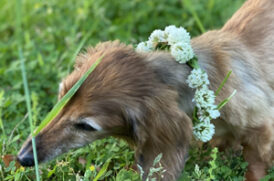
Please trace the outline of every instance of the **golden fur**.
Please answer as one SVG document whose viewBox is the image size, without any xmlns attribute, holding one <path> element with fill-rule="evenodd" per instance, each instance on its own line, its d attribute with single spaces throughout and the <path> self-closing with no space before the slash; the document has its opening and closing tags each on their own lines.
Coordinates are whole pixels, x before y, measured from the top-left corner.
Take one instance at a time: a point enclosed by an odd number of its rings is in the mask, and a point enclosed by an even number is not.
<svg viewBox="0 0 274 181">
<path fill-rule="evenodd" d="M 136 53 L 133 48 L 115 41 L 98 44 L 95 48 L 88 49 L 86 53 L 79 55 L 75 65 L 75 69 L 68 77 L 63 80 L 59 95 L 59 99 L 64 95 L 93 63 L 104 53 L 103 60 L 89 77 L 66 107 L 62 111 L 37 137 L 38 157 L 40 161 L 48 160 L 72 148 L 80 147 L 97 139 L 111 135 L 124 138 L 136 148 L 136 162 L 142 166 L 145 171 L 145 177 L 154 159 L 159 153 L 163 153 L 162 164 L 167 171 L 162 180 L 175 180 L 180 174 L 185 162 L 192 131 L 191 115 L 194 107 L 192 100 L 194 92 L 187 86 L 186 79 L 191 70 L 187 65 L 178 64 L 169 54 L 164 52 L 144 53 Z M 221 110 L 221 118 L 214 121 L 216 132 L 213 143 L 221 147 L 243 145 L 244 155 L 249 164 L 246 176 L 248 181 L 257 180 L 265 175 L 266 168 L 273 164 L 274 154 L 274 42 L 274 0 L 249 0 L 235 14 L 222 29 L 208 32 L 192 40 L 192 45 L 199 60 L 199 64 L 209 75 L 211 89 L 216 90 L 227 73 L 232 70 L 232 74 L 216 101 L 218 103 L 228 96 L 236 89 L 238 94 Z M 74 128 L 84 117 L 92 117 L 92 122 L 103 128 L 99 131 L 84 131 Z M 19 156 L 19 161 L 27 152 L 32 152 L 30 139 L 23 146 Z"/>
</svg>

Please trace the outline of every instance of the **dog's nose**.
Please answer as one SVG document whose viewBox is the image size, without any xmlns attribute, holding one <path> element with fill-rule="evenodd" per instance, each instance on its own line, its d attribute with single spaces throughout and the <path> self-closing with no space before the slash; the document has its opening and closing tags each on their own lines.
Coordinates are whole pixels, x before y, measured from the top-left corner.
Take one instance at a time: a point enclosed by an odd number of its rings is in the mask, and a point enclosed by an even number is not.
<svg viewBox="0 0 274 181">
<path fill-rule="evenodd" d="M 34 160 L 32 148 L 32 143 L 30 139 L 28 139 L 22 147 L 17 157 L 17 159 L 22 166 L 33 166 L 34 164 Z"/>
<path fill-rule="evenodd" d="M 31 152 L 27 152 L 29 153 L 25 153 L 21 155 L 18 155 L 17 159 L 22 166 L 34 166 L 34 160 L 33 153 Z"/>
</svg>

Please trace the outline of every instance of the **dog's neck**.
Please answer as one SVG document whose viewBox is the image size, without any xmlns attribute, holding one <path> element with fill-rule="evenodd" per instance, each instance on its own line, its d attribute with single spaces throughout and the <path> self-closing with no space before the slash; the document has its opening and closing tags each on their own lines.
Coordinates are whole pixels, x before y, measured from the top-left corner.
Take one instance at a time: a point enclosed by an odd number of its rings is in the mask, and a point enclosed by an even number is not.
<svg viewBox="0 0 274 181">
<path fill-rule="evenodd" d="M 235 56 L 238 56 L 237 51 L 241 51 L 242 47 L 243 47 L 241 43 L 234 38 L 231 34 L 219 31 L 210 31 L 198 37 L 193 39 L 191 43 L 196 56 L 198 59 L 198 63 L 203 70 L 207 72 L 210 82 L 209 88 L 215 92 L 227 74 L 233 67 L 230 66 L 231 59 L 235 58 Z M 171 87 L 176 89 L 179 95 L 179 100 L 178 100 L 180 107 L 187 115 L 191 117 L 195 105 L 192 100 L 193 100 L 194 94 L 195 89 L 191 89 L 188 85 L 186 81 L 192 69 L 186 64 L 180 64 L 174 60 L 170 54 L 161 52 L 156 52 L 149 55 L 147 59 L 157 75 L 158 78 L 165 84 Z M 221 101 L 225 98 L 229 96 L 234 90 L 223 90 L 220 94 L 216 99 L 217 103 Z M 239 47 L 238 50 L 235 51 L 235 47 Z M 231 79 L 227 81 L 231 81 Z"/>
</svg>

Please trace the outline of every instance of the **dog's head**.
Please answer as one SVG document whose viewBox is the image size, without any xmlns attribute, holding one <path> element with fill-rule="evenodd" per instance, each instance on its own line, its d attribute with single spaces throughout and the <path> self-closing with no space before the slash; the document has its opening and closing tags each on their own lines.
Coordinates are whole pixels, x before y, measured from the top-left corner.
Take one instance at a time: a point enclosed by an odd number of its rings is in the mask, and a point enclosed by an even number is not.
<svg viewBox="0 0 274 181">
<path fill-rule="evenodd" d="M 177 164 L 174 162 L 182 162 L 183 165 L 189 141 L 191 137 L 191 122 L 184 112 L 178 108 L 178 94 L 176 90 L 165 84 L 160 80 L 146 60 L 149 55 L 143 55 L 135 52 L 132 47 L 123 45 L 118 42 L 106 42 L 98 45 L 94 48 L 88 49 L 87 52 L 78 56 L 75 66 L 75 70 L 60 83 L 59 98 L 63 97 L 66 93 L 99 57 L 104 54 L 102 61 L 91 74 L 56 118 L 41 131 L 36 138 L 36 143 L 39 162 L 49 160 L 73 148 L 81 147 L 97 139 L 105 137 L 110 135 L 124 138 L 134 144 L 136 148 L 138 162 L 145 167 L 150 164 L 159 153 L 163 153 L 163 160 L 166 160 L 167 164 Z M 31 140 L 29 138 L 24 144 L 18 156 L 20 163 L 25 166 L 30 166 L 34 164 Z M 174 156 L 168 155 L 170 150 Z"/>
</svg>

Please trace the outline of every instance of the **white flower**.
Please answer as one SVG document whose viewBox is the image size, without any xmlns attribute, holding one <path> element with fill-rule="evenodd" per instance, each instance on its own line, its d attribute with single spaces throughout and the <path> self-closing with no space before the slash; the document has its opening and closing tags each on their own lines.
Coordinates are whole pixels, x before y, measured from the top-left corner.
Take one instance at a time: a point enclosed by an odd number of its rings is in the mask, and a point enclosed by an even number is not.
<svg viewBox="0 0 274 181">
<path fill-rule="evenodd" d="M 175 31 L 176 31 L 177 27 L 175 25 L 172 25 L 165 27 L 165 31 L 164 29 L 165 33 L 169 33 Z"/>
<path fill-rule="evenodd" d="M 220 117 L 220 113 L 218 109 L 217 111 L 215 104 L 214 106 L 215 107 L 211 109 L 207 109 L 209 115 L 212 119 L 216 119 L 216 118 Z"/>
<path fill-rule="evenodd" d="M 209 123 L 201 122 L 197 124 L 193 127 L 193 133 L 196 138 L 197 139 L 202 140 L 200 141 L 206 142 L 212 139 L 213 136 L 215 132 L 215 128 L 213 124 Z"/>
<path fill-rule="evenodd" d="M 204 123 L 208 124 L 212 123 L 209 121 L 211 121 L 210 117 L 209 117 L 205 115 L 201 116 L 198 116 L 200 122 L 204 122 Z"/>
<path fill-rule="evenodd" d="M 209 88 L 205 85 L 200 88 L 196 89 L 195 93 L 194 98 L 193 100 L 195 101 L 198 108 L 205 108 L 209 107 L 214 104 L 215 100 L 215 96 L 213 91 L 208 89 Z"/>
<path fill-rule="evenodd" d="M 208 77 L 207 73 L 203 71 L 199 68 L 200 69 L 194 69 L 192 70 L 190 75 L 188 77 L 186 81 L 188 83 L 189 87 L 194 88 L 200 87 L 200 86 L 204 85 L 208 85 L 209 83 Z"/>
<path fill-rule="evenodd" d="M 214 119 L 218 118 L 219 116 L 220 118 L 220 113 L 218 109 L 217 111 L 217 106 L 212 104 L 213 105 L 209 105 L 205 108 L 198 108 L 198 112 L 197 113 L 199 120 Z"/>
<path fill-rule="evenodd" d="M 141 42 L 137 45 L 136 50 L 136 51 L 141 52 L 149 52 L 153 50 L 153 49 L 150 43 L 148 42 Z"/>
<path fill-rule="evenodd" d="M 194 55 L 191 45 L 187 43 L 181 42 L 179 42 L 171 46 L 171 54 L 176 60 L 177 61 L 180 63 L 186 63 L 186 62 L 194 57 Z"/>
<path fill-rule="evenodd" d="M 166 42 L 167 40 L 165 34 L 165 32 L 161 30 L 154 30 L 151 34 L 149 38 L 149 42 L 150 42 L 155 46 L 158 44 L 156 43 L 162 42 Z"/>
<path fill-rule="evenodd" d="M 172 25 L 170 26 L 169 26 L 165 28 L 165 32 L 167 35 L 167 40 L 169 45 L 171 45 L 181 42 L 185 43 L 190 44 L 190 40 L 191 38 L 189 34 L 185 29 L 181 27 L 177 28 L 176 26 Z"/>
</svg>

